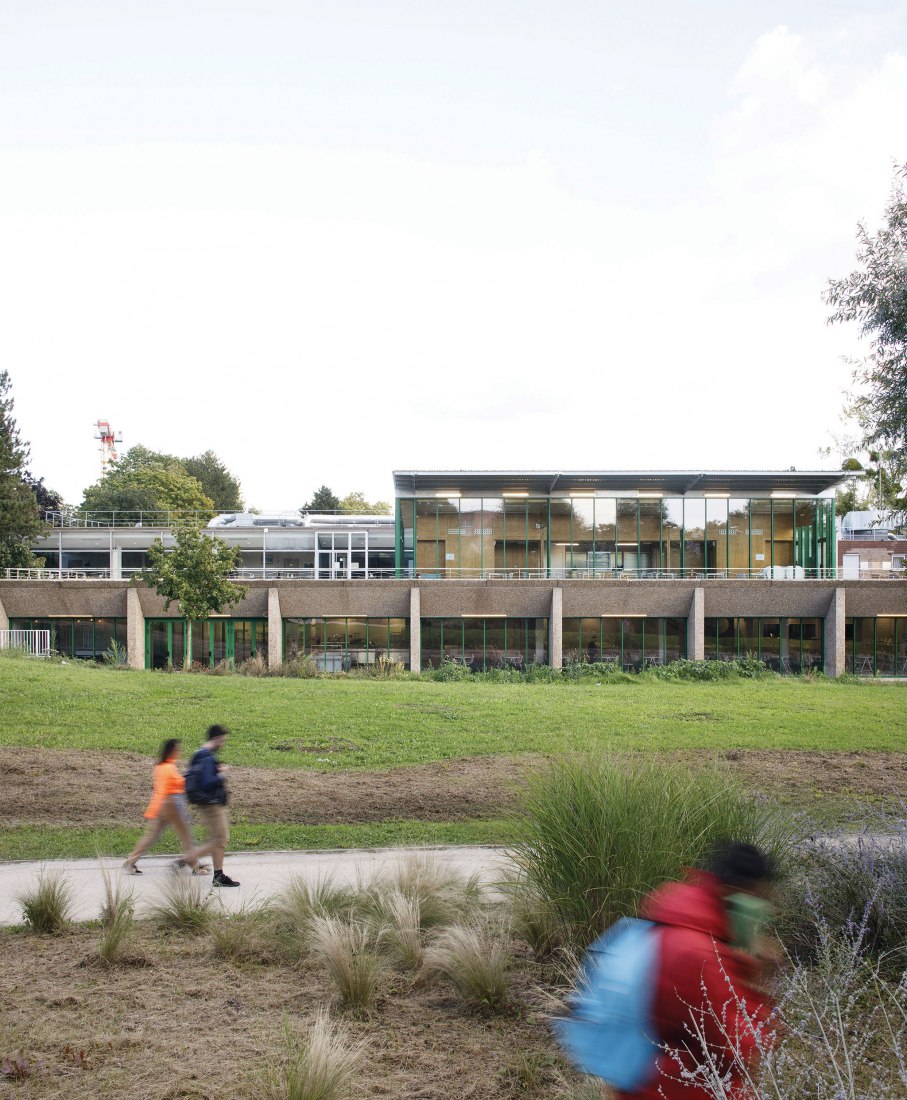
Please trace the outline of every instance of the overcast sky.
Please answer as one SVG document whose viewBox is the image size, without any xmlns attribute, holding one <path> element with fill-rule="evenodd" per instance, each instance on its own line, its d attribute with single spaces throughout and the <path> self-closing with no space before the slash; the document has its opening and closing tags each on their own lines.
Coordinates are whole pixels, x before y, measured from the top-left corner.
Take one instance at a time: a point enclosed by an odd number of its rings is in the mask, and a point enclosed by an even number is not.
<svg viewBox="0 0 907 1100">
<path fill-rule="evenodd" d="M 855 333 L 825 326 L 824 281 L 852 270 L 857 219 L 879 223 L 896 162 L 907 159 L 907 5 L 816 0 L 616 3 L 612 0 L 56 0 L 3 0 L 0 4 L 0 363 L 11 372 L 19 426 L 32 445 L 32 468 L 74 503 L 100 472 L 92 422 L 107 417 L 130 444 L 189 455 L 212 447 L 241 478 L 248 502 L 260 507 L 297 507 L 318 484 L 389 498 L 392 468 L 786 468 L 815 468 L 838 423 Z"/>
</svg>

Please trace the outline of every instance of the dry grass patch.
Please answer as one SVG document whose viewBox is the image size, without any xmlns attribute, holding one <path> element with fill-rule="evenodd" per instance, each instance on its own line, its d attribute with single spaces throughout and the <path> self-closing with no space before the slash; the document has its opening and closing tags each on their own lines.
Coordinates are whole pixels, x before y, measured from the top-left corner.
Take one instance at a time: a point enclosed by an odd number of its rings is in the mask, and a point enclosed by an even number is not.
<svg viewBox="0 0 907 1100">
<path fill-rule="evenodd" d="M 149 908 L 150 915 L 160 928 L 187 933 L 199 933 L 208 929 L 214 915 L 212 909 L 213 896 L 210 891 L 210 884 L 195 876 L 172 875 L 161 887 L 157 900 Z"/>
<path fill-rule="evenodd" d="M 508 971 L 511 959 L 510 947 L 503 930 L 486 925 L 460 925 L 450 927 L 440 934 L 426 952 L 424 966 L 427 974 L 439 974 L 451 982 L 465 1002 L 472 1007 L 494 1011 L 501 1011 L 509 1001 Z"/>
<path fill-rule="evenodd" d="M 356 1013 L 367 1013 L 375 1004 L 385 967 L 377 948 L 374 930 L 369 924 L 359 921 L 345 921 L 339 918 L 322 916 L 311 919 L 311 942 L 313 951 L 323 962 L 339 996 L 342 1007 Z"/>
</svg>

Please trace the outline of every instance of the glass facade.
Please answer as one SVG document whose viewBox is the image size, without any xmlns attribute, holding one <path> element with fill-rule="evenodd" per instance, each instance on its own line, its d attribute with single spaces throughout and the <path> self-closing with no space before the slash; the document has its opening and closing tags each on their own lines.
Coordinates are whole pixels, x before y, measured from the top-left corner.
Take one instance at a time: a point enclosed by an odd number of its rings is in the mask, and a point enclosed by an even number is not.
<svg viewBox="0 0 907 1100">
<path fill-rule="evenodd" d="M 638 671 L 646 667 L 664 664 L 686 656 L 687 619 L 637 616 L 620 617 L 564 618 L 562 637 L 564 663 L 593 662 L 613 663 L 625 670 Z"/>
<path fill-rule="evenodd" d="M 115 640 L 119 646 L 126 646 L 126 618 L 69 618 L 51 617 L 40 619 L 18 618 L 10 619 L 10 629 L 49 630 L 51 637 L 51 648 L 59 654 L 76 659 L 100 660 Z"/>
<path fill-rule="evenodd" d="M 799 566 L 808 577 L 834 565 L 834 502 L 829 498 L 791 499 L 747 499 L 722 496 L 669 498 L 595 496 L 591 494 L 527 500 L 510 496 L 474 498 L 444 497 L 397 499 L 395 564 L 402 574 L 426 578 L 513 577 L 583 577 L 628 575 L 641 577 L 706 576 L 740 577 L 767 569 Z"/>
<path fill-rule="evenodd" d="M 705 659 L 731 661 L 748 656 L 762 660 L 773 670 L 785 673 L 797 673 L 810 670 L 822 671 L 824 667 L 824 621 L 820 618 L 774 618 L 760 617 L 722 618 L 706 617 L 705 622 Z"/>
<path fill-rule="evenodd" d="M 268 625 L 265 619 L 237 619 L 211 618 L 203 621 L 192 621 L 192 663 L 212 667 L 225 660 L 233 660 L 239 663 L 260 653 L 267 657 Z M 146 619 L 145 666 L 151 669 L 182 668 L 185 662 L 186 632 L 184 620 L 173 618 Z"/>
<path fill-rule="evenodd" d="M 345 671 L 375 663 L 380 657 L 410 667 L 410 643 L 409 620 L 402 618 L 288 618 L 283 621 L 283 651 L 285 660 L 302 655 L 311 655 L 320 668 L 326 671 Z"/>
<path fill-rule="evenodd" d="M 548 664 L 548 618 L 513 618 L 488 616 L 484 617 L 426 618 L 421 620 L 421 659 L 423 668 L 438 667 L 444 659 L 460 662 L 475 671 L 495 668 L 522 669 L 533 664 Z"/>
<path fill-rule="evenodd" d="M 846 655 L 845 672 L 862 676 L 884 676 L 907 677 L 907 616 L 892 616 L 847 618 L 845 622 L 845 649 Z"/>
</svg>

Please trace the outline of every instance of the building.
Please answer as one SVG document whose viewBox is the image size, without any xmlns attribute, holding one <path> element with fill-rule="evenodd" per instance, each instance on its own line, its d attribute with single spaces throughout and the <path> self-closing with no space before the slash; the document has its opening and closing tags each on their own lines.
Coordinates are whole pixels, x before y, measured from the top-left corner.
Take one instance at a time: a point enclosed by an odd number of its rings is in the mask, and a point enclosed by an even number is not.
<svg viewBox="0 0 907 1100">
<path fill-rule="evenodd" d="M 839 471 L 395 471 L 395 514 L 388 517 L 284 514 L 220 516 L 208 523 L 213 533 L 241 549 L 246 599 L 228 615 L 213 617 L 193 630 L 193 660 L 210 663 L 265 653 L 270 661 L 308 652 L 326 669 L 348 669 L 386 657 L 417 670 L 453 658 L 475 668 L 597 660 L 635 670 L 681 657 L 727 659 L 751 653 L 785 674 L 820 668 L 828 674 L 907 675 L 907 582 L 897 567 L 865 576 L 846 577 L 838 554 L 832 493 Z M 152 591 L 129 582 L 154 538 L 170 539 L 174 515 L 92 513 L 51 516 L 52 529 L 34 548 L 47 560 L 44 570 L 11 571 L 0 583 L 0 627 L 52 629 L 57 649 L 77 657 L 98 657 L 114 640 L 125 644 L 134 667 L 180 666 L 186 658 L 184 624 Z"/>
</svg>

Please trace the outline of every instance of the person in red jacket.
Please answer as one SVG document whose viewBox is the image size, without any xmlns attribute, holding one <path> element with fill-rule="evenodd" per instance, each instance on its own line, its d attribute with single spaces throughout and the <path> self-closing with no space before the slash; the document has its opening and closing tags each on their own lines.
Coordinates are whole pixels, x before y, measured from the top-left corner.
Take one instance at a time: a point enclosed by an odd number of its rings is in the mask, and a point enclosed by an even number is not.
<svg viewBox="0 0 907 1100">
<path fill-rule="evenodd" d="M 712 1100 L 717 1097 L 750 1100 L 746 1069 L 756 1067 L 760 1042 L 768 1041 L 766 1024 L 773 1007 L 769 997 L 757 989 L 763 965 L 757 956 L 759 925 L 770 916 L 771 906 L 765 898 L 772 875 L 769 860 L 754 846 L 737 842 L 725 845 L 707 871 L 690 871 L 684 881 L 665 884 L 654 892 L 642 905 L 641 916 L 656 923 L 659 940 L 659 957 L 653 1011 L 661 1051 L 652 1077 L 639 1091 L 615 1094 L 621 1100 Z M 707 1081 L 725 1078 L 725 1084 L 717 1089 L 708 1087 Z"/>
</svg>

